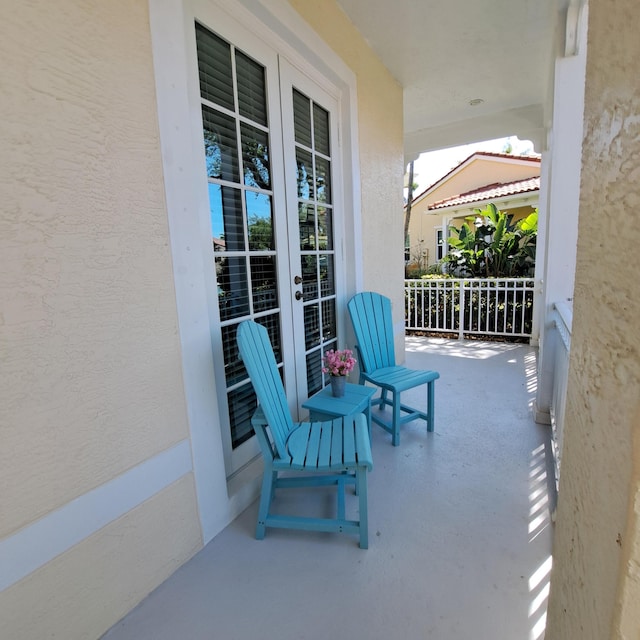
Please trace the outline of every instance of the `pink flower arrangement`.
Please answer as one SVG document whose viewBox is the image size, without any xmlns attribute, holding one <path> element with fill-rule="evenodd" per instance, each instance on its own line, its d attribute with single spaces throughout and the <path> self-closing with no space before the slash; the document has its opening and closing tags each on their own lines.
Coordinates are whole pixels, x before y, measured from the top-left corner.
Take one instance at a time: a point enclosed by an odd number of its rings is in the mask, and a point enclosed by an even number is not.
<svg viewBox="0 0 640 640">
<path fill-rule="evenodd" d="M 323 357 L 323 361 L 324 365 L 322 369 L 323 373 L 333 376 L 346 376 L 352 371 L 356 363 L 352 350 L 347 349 L 343 350 L 328 350 Z"/>
</svg>

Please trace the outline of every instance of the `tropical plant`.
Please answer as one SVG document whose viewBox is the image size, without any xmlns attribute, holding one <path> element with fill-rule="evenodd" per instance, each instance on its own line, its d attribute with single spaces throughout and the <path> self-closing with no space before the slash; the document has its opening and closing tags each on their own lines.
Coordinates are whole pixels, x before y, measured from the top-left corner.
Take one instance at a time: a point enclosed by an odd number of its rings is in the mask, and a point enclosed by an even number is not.
<svg viewBox="0 0 640 640">
<path fill-rule="evenodd" d="M 499 211 L 494 204 L 490 203 L 483 209 L 476 209 L 474 216 L 467 217 L 460 228 L 450 227 L 451 234 L 448 239 L 450 250 L 444 260 L 450 265 L 448 272 L 465 277 L 526 277 L 534 274 L 538 213 L 537 209 L 525 218 L 513 225 L 506 213 Z"/>
</svg>

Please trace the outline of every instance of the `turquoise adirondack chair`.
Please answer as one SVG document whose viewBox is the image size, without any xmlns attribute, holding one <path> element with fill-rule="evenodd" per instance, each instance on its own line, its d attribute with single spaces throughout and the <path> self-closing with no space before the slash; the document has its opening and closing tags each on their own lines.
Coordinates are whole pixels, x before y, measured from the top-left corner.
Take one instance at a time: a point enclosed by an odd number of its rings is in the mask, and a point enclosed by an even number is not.
<svg viewBox="0 0 640 640">
<path fill-rule="evenodd" d="M 394 447 L 400 444 L 400 425 L 419 418 L 426 420 L 428 432 L 434 431 L 434 381 L 440 377 L 438 371 L 426 370 L 414 370 L 396 364 L 390 299 L 373 292 L 362 292 L 354 296 L 348 303 L 348 308 L 357 341 L 356 349 L 359 356 L 360 384 L 367 382 L 379 387 L 381 391 L 380 397 L 372 399 L 372 406 L 378 406 L 381 410 L 388 406 L 392 408 L 391 420 L 386 420 L 372 412 L 371 419 L 391 433 Z M 401 403 L 401 392 L 427 384 L 427 411 L 424 412 Z"/>
<path fill-rule="evenodd" d="M 359 533 L 359 547 L 366 549 L 368 544 L 367 472 L 373 468 L 367 421 L 362 413 L 320 422 L 294 422 L 288 407 L 284 389 L 267 331 L 262 325 L 248 320 L 238 325 L 237 340 L 239 352 L 254 388 L 259 404 L 252 421 L 264 459 L 264 471 L 256 532 L 256 539 L 264 539 L 266 527 L 271 527 L 330 532 Z M 318 518 L 272 514 L 270 509 L 277 488 L 295 488 L 337 484 L 337 518 Z M 345 516 L 345 487 L 348 483 L 355 485 L 359 508 L 359 520 L 347 520 Z M 280 477 L 281 472 L 287 472 L 287 477 Z"/>
</svg>

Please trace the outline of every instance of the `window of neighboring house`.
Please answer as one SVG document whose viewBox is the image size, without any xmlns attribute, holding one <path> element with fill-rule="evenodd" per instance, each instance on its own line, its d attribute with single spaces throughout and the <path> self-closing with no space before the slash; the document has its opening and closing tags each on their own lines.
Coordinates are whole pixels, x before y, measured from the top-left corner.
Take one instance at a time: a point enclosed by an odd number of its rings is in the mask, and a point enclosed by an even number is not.
<svg viewBox="0 0 640 640">
<path fill-rule="evenodd" d="M 443 229 L 436 229 L 436 253 L 437 261 L 441 261 L 444 257 L 444 246 Z"/>
<path fill-rule="evenodd" d="M 405 244 L 404 255 L 405 263 L 408 263 L 410 260 L 410 237 L 408 236 L 405 240 Z"/>
</svg>

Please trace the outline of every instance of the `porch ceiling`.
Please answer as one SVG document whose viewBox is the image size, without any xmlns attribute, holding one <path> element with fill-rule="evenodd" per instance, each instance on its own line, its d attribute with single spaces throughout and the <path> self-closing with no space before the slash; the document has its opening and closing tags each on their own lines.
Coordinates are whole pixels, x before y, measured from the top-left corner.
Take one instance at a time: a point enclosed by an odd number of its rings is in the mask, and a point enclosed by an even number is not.
<svg viewBox="0 0 640 640">
<path fill-rule="evenodd" d="M 336 0 L 404 89 L 404 120 L 405 154 L 407 161 L 425 151 L 511 135 L 533 140 L 538 150 L 544 139 L 546 105 L 551 96 L 553 67 L 560 14 L 567 8 L 569 0 L 442 0 Z M 469 103 L 478 99 L 483 101 L 475 106 Z"/>
</svg>

